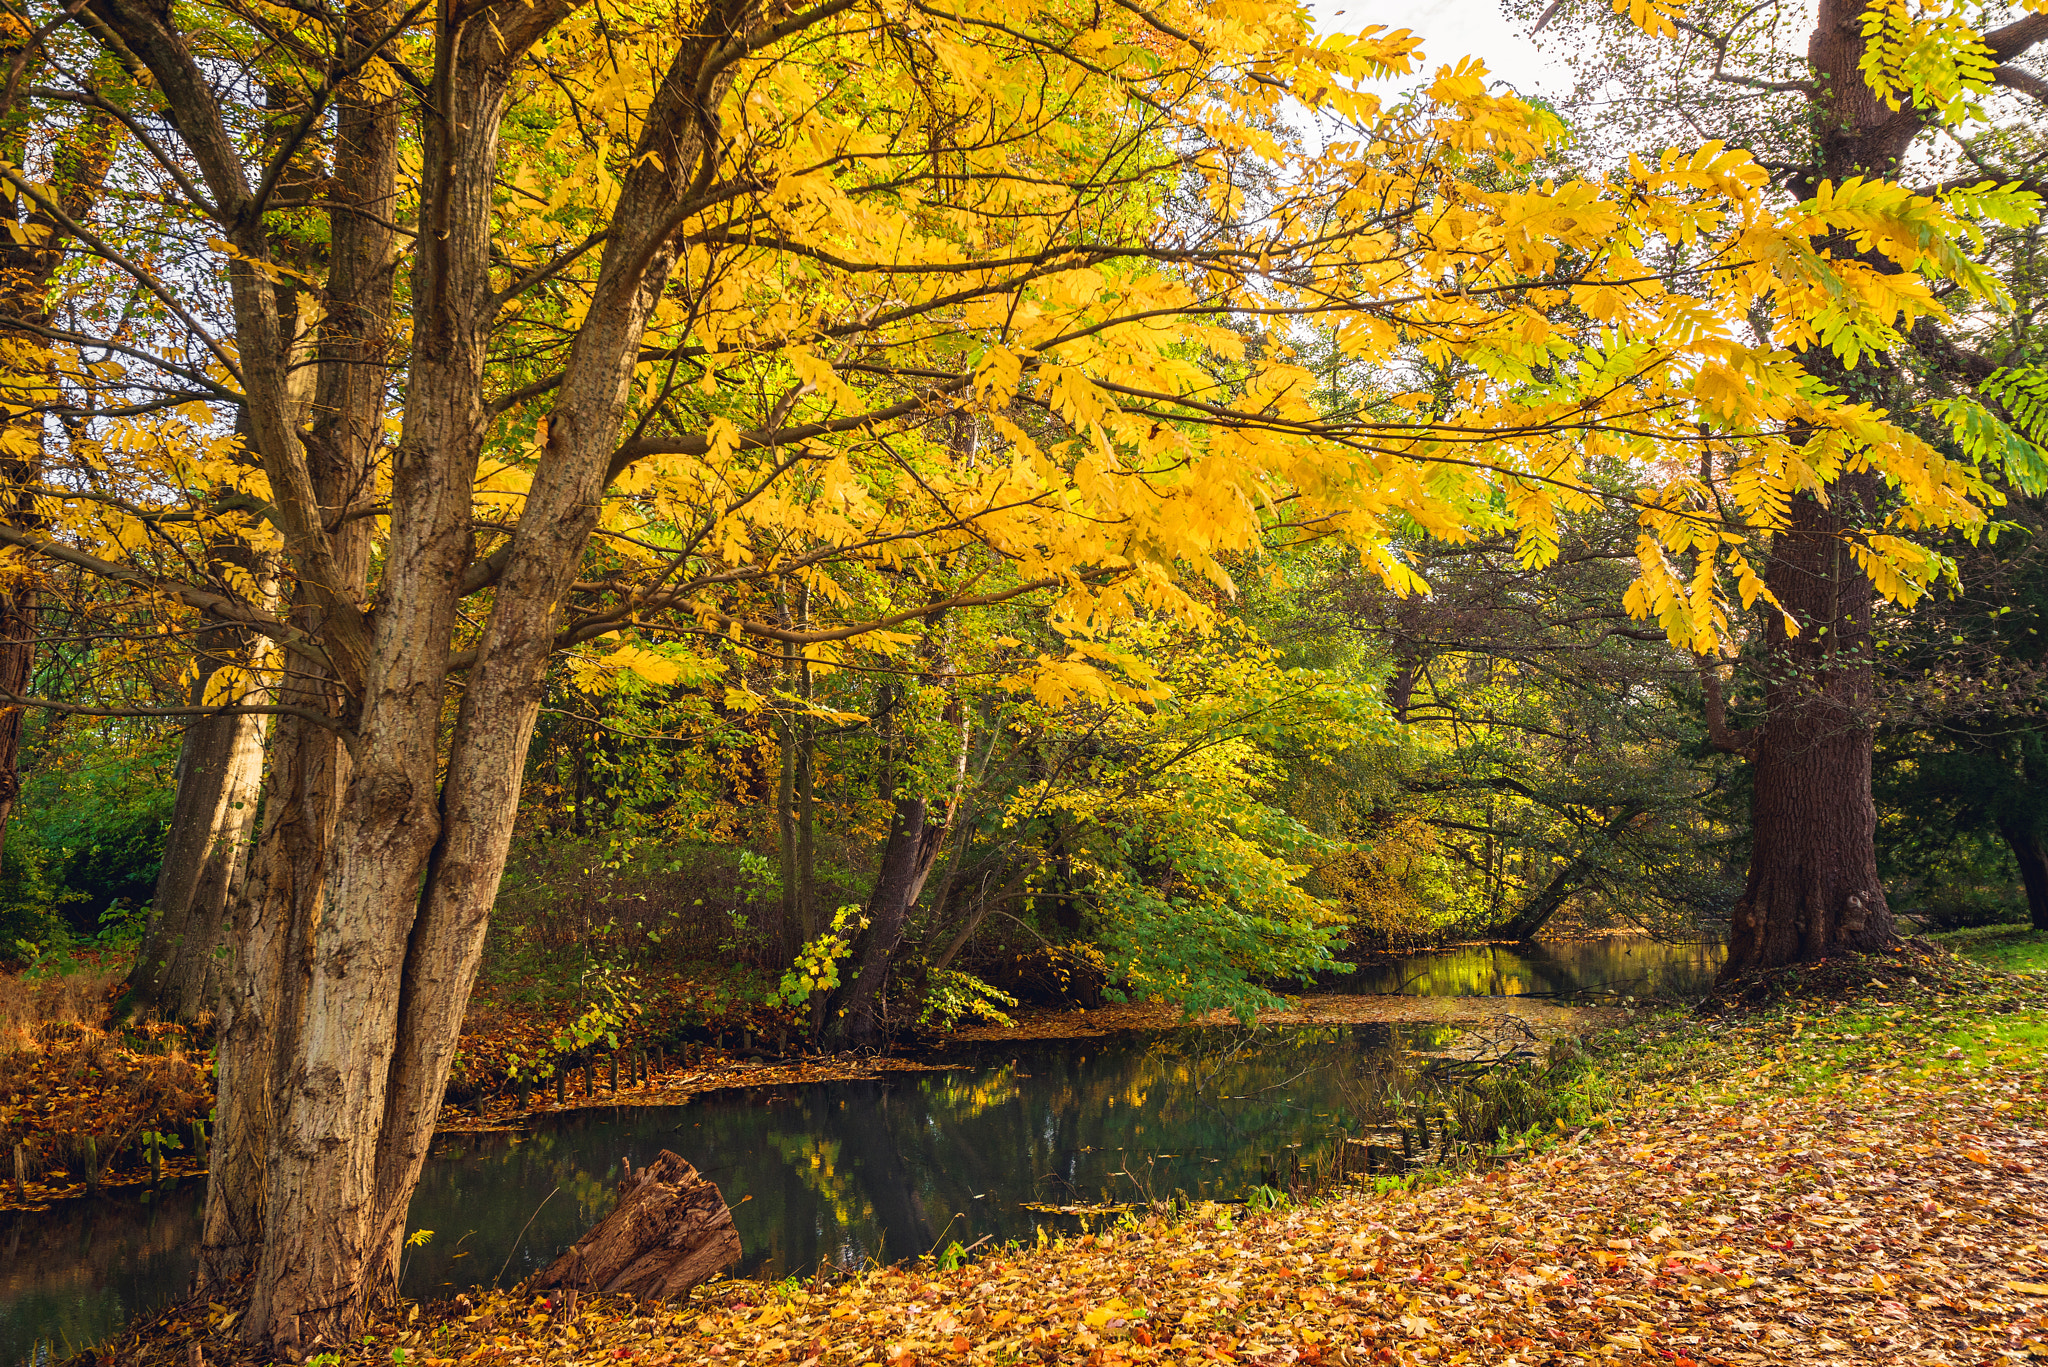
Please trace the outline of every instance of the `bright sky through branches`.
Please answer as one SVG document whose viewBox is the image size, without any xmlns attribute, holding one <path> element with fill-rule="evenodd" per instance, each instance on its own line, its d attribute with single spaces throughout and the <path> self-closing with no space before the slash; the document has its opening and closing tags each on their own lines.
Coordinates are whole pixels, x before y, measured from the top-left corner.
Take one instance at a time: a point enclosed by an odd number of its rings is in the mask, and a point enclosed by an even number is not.
<svg viewBox="0 0 2048 1367">
<path fill-rule="evenodd" d="M 1501 10 L 1498 0 L 1311 0 L 1320 32 L 1351 32 L 1372 24 L 1411 29 L 1424 40 L 1424 73 L 1433 73 L 1438 66 L 1470 54 L 1483 58 L 1490 72 L 1528 93 L 1561 94 L 1570 88 L 1569 73 L 1553 54 L 1541 51 Z M 1408 82 L 1388 82 L 1394 89 Z"/>
</svg>

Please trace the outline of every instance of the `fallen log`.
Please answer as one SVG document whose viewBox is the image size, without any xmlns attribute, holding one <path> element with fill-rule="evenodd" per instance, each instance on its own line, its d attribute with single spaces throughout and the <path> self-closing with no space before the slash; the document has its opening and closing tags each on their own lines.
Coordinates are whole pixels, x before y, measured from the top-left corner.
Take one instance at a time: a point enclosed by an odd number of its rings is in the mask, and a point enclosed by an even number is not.
<svg viewBox="0 0 2048 1367">
<path fill-rule="evenodd" d="M 698 1174 L 689 1162 L 667 1150 L 636 1173 L 628 1168 L 615 1209 L 529 1283 L 534 1289 L 559 1288 L 660 1299 L 679 1298 L 741 1258 L 741 1243 L 730 1211 L 716 1185 Z"/>
</svg>

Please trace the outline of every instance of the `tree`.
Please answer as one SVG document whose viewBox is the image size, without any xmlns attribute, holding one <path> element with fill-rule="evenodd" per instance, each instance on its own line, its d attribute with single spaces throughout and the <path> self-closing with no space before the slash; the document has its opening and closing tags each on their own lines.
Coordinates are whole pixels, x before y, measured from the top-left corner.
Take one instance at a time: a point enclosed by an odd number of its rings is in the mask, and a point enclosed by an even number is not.
<svg viewBox="0 0 2048 1367">
<path fill-rule="evenodd" d="M 1750 161 L 1712 147 L 1593 179 L 1502 190 L 1496 172 L 1540 157 L 1555 124 L 1461 65 L 1391 110 L 1356 82 L 1407 67 L 1405 35 L 1313 40 L 1306 14 L 1286 7 L 874 6 L 827 0 L 801 10 L 722 0 L 613 13 L 577 4 L 269 6 L 98 0 L 38 15 L 65 80 L 12 94 L 36 111 L 103 107 L 124 128 L 124 203 L 81 222 L 17 167 L 0 173 L 54 222 L 102 305 L 56 330 L 63 394 L 33 411 L 86 423 L 73 478 L 45 480 L 51 526 L 0 525 L 0 544 L 124 588 L 123 610 L 243 628 L 277 645 L 275 670 L 201 712 L 276 716 L 257 852 L 234 918 L 202 1276 L 209 1286 L 250 1273 L 249 1339 L 338 1342 L 394 1283 L 406 1205 L 428 1148 L 508 845 L 549 657 L 562 650 L 664 682 L 693 667 L 703 634 L 821 652 L 950 613 L 1039 593 L 1080 638 L 1142 616 L 1210 616 L 1194 585 L 1230 592 L 1229 556 L 1257 551 L 1273 525 L 1351 540 L 1390 584 L 1420 587 L 1390 543 L 1394 527 L 1511 529 L 1534 564 L 1553 553 L 1556 505 L 1592 498 L 1579 475 L 1588 453 L 1689 449 L 1703 407 L 1755 455 L 1744 508 L 1783 498 L 1789 454 L 1821 445 L 1912 479 L 1915 516 L 1935 527 L 1980 520 L 1978 471 L 1940 463 L 1880 415 L 1809 388 L 1775 345 L 1732 341 L 1732 321 L 1766 295 L 1788 300 L 1786 329 L 1853 352 L 1936 307 L 1920 275 L 1980 286 L 1951 243 L 1965 225 L 1951 205 L 1867 186 L 1788 218 L 1767 205 Z M 745 612 L 748 586 L 832 585 L 827 562 L 860 562 L 892 585 L 878 613 L 803 629 Z M 1335 320 L 1339 346 L 1375 380 L 1338 408 L 1319 407 L 1285 333 L 1299 319 Z M 224 532 L 279 558 L 284 612 L 202 549 Z M 1642 605 L 1700 636 L 1718 607 L 1650 564 Z M 1805 251 L 1819 225 L 1877 234 L 1899 277 Z M 1100 672 L 1080 650 L 1034 664 L 1022 686 Z M 135 73 L 132 101 L 79 76 L 100 56 Z M 1279 124 L 1295 108 L 1332 124 L 1312 152 Z M 1402 368 L 1417 355 L 1454 378 L 1446 389 L 1408 386 Z M 323 265 L 287 229 L 309 219 L 322 227 Z M 310 359 L 295 295 L 319 289 Z M 1543 309 L 1565 302 L 1600 324 L 1556 326 Z M 1658 533 L 1689 548 L 1694 524 L 1674 512 Z M 1911 547 L 1878 547 L 1882 564 L 1916 567 Z"/>
<path fill-rule="evenodd" d="M 52 282 L 66 255 L 60 222 L 84 215 L 99 197 L 118 145 L 119 127 L 103 113 L 89 108 L 66 120 L 38 120 L 23 106 L 0 113 L 0 159 L 18 167 L 37 166 L 47 190 L 40 202 L 9 196 L 0 237 L 0 481 L 5 487 L 4 520 L 11 526 L 30 527 L 41 521 L 33 490 L 40 478 L 46 433 L 40 413 L 50 386 L 47 345 L 52 312 Z M 23 710 L 14 702 L 30 693 L 36 627 L 37 567 L 24 556 L 0 558 L 0 847 L 21 787 L 18 766 Z M 43 55 L 34 33 L 11 13 L 0 20 L 0 61 L 7 62 L 12 83 L 41 74 Z M 107 81 L 108 69 L 93 73 Z"/>
<path fill-rule="evenodd" d="M 1325 810 L 1340 810 L 1358 847 L 1330 870 L 1358 910 L 1358 939 L 1392 944 L 1432 933 L 1531 940 L 1569 904 L 1680 937 L 1718 932 L 1732 898 L 1723 865 L 1730 833 L 1712 809 L 1730 766 L 1703 750 L 1693 661 L 1658 628 L 1633 621 L 1620 603 L 1635 566 L 1633 517 L 1611 503 L 1561 521 L 1557 559 L 1539 568 L 1523 563 L 1506 537 L 1416 546 L 1412 560 L 1433 586 L 1429 597 L 1397 597 L 1338 562 L 1307 582 L 1288 639 L 1357 638 L 1387 673 L 1386 698 L 1404 727 L 1399 744 L 1365 748 L 1326 780 Z"/>
<path fill-rule="evenodd" d="M 1760 585 L 1743 589 L 1744 604 L 1764 598 L 1762 711 L 1756 727 L 1732 728 L 1726 722 L 1720 648 L 1701 643 L 1716 744 L 1752 761 L 1752 851 L 1747 882 L 1734 911 L 1726 975 L 1890 944 L 1896 933 L 1878 874 L 1871 772 L 1875 720 L 1872 621 L 1879 602 L 1901 592 L 1875 560 L 1885 539 L 1914 525 L 1899 472 L 1870 468 L 1816 440 L 1794 457 L 1814 473 L 1765 526 L 1771 539 Z M 1679 122 L 1709 127 L 1771 168 L 1789 195 L 1816 206 L 1860 185 L 1907 174 L 1913 149 L 1923 136 L 1955 130 L 1996 86 L 2037 100 L 2048 87 L 2018 61 L 2048 37 L 2048 14 L 2030 14 L 1979 32 L 1958 6 L 1823 0 L 1802 53 L 1783 41 L 1788 19 L 1779 6 L 1633 7 L 1647 29 L 1680 39 L 1674 52 L 1648 54 L 1633 38 L 1602 44 L 1587 85 L 1619 80 L 1638 98 L 1636 126 L 1619 128 L 1601 95 L 1608 145 Z M 2031 484 L 2039 452 L 1971 393 L 1997 369 L 1967 345 L 1970 323 L 1927 315 L 1887 347 L 1807 346 L 1800 362 L 1813 381 L 1850 400 L 1901 413 L 1923 408 L 1922 431 L 1959 456 Z M 1816 216 L 1810 245 L 1820 257 L 1895 271 L 1870 233 Z M 1728 446 L 1708 443 L 1701 450 L 1695 506 L 1718 513 L 1743 475 Z M 1953 197 L 1994 188 L 1981 159 L 1973 170 L 1926 191 Z M 1537 17 L 1538 31 L 1568 8 L 1558 0 Z M 1923 585 L 1940 572 L 1932 565 L 1913 577 Z"/>
</svg>

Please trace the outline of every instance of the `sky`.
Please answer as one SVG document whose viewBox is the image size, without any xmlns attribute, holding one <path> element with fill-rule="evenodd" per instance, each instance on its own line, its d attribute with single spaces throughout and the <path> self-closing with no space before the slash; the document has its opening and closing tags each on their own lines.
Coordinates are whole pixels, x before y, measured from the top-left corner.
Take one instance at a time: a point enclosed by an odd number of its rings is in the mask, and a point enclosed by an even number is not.
<svg viewBox="0 0 2048 1367">
<path fill-rule="evenodd" d="M 1490 71 L 1529 93 L 1561 94 L 1570 87 L 1569 77 L 1562 65 L 1546 57 L 1502 15 L 1498 0 L 1310 0 L 1323 32 L 1353 31 L 1373 24 L 1412 30 L 1422 38 L 1426 73 L 1469 54 L 1483 58 Z"/>
</svg>

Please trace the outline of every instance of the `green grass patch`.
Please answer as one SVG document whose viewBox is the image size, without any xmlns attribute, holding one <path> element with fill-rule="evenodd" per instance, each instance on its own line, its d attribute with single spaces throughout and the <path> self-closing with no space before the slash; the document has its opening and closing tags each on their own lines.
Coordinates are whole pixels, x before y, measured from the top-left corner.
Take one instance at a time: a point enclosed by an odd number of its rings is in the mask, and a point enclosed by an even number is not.
<svg viewBox="0 0 2048 1367">
<path fill-rule="evenodd" d="M 1547 1138 L 1635 1106 L 1673 1103 L 1754 1104 L 1817 1094 L 1849 1095 L 1871 1090 L 1942 1091 L 1985 1084 L 2000 1088 L 2048 1069 L 2048 979 L 1994 970 L 1973 951 L 1967 961 L 1924 955 L 1909 965 L 1876 959 L 1867 973 L 1857 971 L 1860 960 L 1834 961 L 1831 972 L 1811 975 L 1828 995 L 1784 997 L 1766 1008 L 1707 1017 L 1683 1010 L 1643 1015 L 1573 1046 L 1554 1046 L 1548 1065 L 1490 1085 L 1519 1092 L 1504 1111 L 1540 1122 L 1519 1134 L 1504 1134 L 1501 1149 L 1541 1148 Z M 2020 945 L 2048 963 L 2048 935 L 2004 928 L 2001 933 L 1966 932 L 1968 947 Z M 2010 1105 L 2017 1113 L 2048 1121 L 2048 1102 L 2039 1086 L 2023 1085 Z"/>
<path fill-rule="evenodd" d="M 2020 926 L 1990 926 L 1957 931 L 1928 937 L 1959 955 L 1991 967 L 2010 972 L 2035 973 L 2048 972 L 2048 932 Z"/>
</svg>

